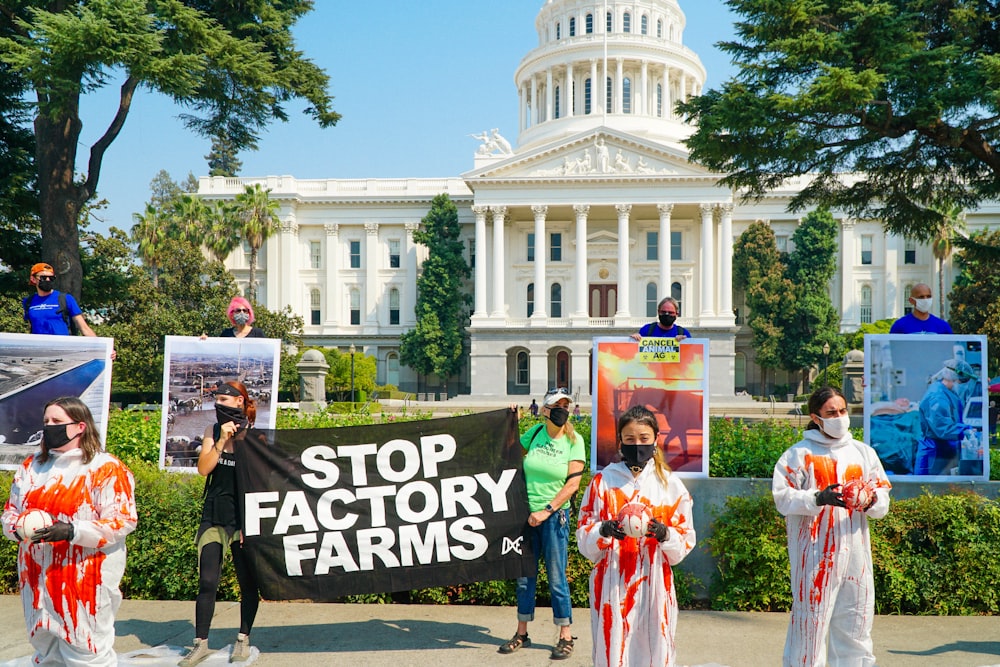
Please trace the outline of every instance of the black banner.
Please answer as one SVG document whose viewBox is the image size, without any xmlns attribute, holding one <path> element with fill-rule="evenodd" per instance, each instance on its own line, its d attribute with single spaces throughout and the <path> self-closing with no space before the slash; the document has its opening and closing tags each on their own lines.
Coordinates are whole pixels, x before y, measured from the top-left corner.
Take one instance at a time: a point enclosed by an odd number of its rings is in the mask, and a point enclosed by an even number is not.
<svg viewBox="0 0 1000 667">
<path fill-rule="evenodd" d="M 333 601 L 350 594 L 390 592 L 479 581 L 507 579 L 534 574 L 534 559 L 524 534 L 528 511 L 516 417 L 509 409 L 461 417 L 330 429 L 255 431 L 246 434 L 237 461 L 245 547 L 258 574 L 262 597 L 271 600 Z"/>
</svg>

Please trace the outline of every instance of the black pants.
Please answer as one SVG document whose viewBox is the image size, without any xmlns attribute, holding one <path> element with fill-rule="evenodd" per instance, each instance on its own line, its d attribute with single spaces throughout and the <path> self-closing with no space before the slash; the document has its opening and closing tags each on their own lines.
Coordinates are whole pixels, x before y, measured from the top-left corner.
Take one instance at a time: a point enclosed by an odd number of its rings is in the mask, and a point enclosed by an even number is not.
<svg viewBox="0 0 1000 667">
<path fill-rule="evenodd" d="M 207 639 L 214 614 L 217 591 L 221 575 L 223 556 L 223 545 L 218 542 L 209 542 L 202 547 L 199 556 L 199 591 L 196 601 L 195 634 L 196 638 Z M 256 574 L 250 566 L 239 539 L 230 544 L 236 574 L 240 589 L 241 606 L 240 633 L 250 634 L 259 605 L 259 592 Z"/>
</svg>

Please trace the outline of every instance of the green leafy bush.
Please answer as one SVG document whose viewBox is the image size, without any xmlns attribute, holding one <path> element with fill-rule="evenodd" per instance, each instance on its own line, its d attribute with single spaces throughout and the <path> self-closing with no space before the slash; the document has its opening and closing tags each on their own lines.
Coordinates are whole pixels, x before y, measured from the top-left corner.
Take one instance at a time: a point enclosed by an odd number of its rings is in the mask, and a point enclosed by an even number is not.
<svg viewBox="0 0 1000 667">
<path fill-rule="evenodd" d="M 732 477 L 771 478 L 775 464 L 782 453 L 801 438 L 801 430 L 786 420 L 771 420 L 751 422 L 726 418 L 710 419 L 710 438 L 709 473 L 711 477 Z"/>
</svg>

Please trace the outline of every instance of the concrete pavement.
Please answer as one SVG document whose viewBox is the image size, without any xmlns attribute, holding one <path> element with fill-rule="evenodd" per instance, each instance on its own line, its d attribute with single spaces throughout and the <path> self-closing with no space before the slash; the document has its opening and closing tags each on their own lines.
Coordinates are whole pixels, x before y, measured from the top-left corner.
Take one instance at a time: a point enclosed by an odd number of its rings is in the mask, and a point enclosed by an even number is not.
<svg viewBox="0 0 1000 667">
<path fill-rule="evenodd" d="M 588 609 L 574 611 L 577 639 L 574 657 L 557 664 L 547 658 L 557 635 L 548 608 L 542 608 L 528 630 L 534 645 L 507 657 L 496 653 L 496 647 L 515 632 L 515 611 L 511 608 L 467 606 L 318 604 L 264 602 L 261 606 L 251 641 L 262 652 L 254 664 L 263 667 L 310 667 L 314 665 L 360 665 L 376 667 L 445 667 L 463 665 L 518 667 L 559 664 L 578 667 L 590 665 L 591 640 Z M 1000 667 L 1000 617 L 878 616 L 873 624 L 876 653 L 879 667 Z M 787 614 L 681 611 L 677 627 L 678 666 L 770 667 L 780 665 L 787 620 Z M 173 647 L 178 652 L 190 644 L 193 633 L 194 602 L 125 600 L 118 615 L 116 649 L 121 653 L 159 646 Z M 30 655 L 19 596 L 0 596 L 0 665 Z M 209 644 L 217 650 L 233 642 L 239 623 L 239 605 L 232 602 L 219 602 Z M 127 664 L 172 664 L 176 658 L 169 658 Z M 211 661 L 225 663 L 223 655 Z"/>
</svg>

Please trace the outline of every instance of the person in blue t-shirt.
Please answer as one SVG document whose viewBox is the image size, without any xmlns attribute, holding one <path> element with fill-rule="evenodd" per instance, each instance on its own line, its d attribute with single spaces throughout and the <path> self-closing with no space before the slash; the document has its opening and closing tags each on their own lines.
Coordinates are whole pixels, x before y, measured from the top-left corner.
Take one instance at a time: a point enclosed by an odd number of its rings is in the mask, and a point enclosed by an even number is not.
<svg viewBox="0 0 1000 667">
<path fill-rule="evenodd" d="M 933 302 L 931 288 L 926 284 L 920 283 L 913 286 L 908 300 L 913 306 L 913 311 L 896 320 L 891 326 L 890 333 L 895 334 L 952 334 L 953 330 L 948 322 L 930 313 Z"/>
<path fill-rule="evenodd" d="M 632 339 L 637 341 L 644 337 L 665 338 L 673 338 L 680 340 L 691 336 L 690 331 L 675 323 L 679 312 L 678 302 L 671 297 L 666 297 L 658 303 L 658 321 L 649 323 L 643 326 L 638 332 L 631 335 Z"/>
<path fill-rule="evenodd" d="M 61 293 L 53 288 L 55 273 L 53 267 L 46 263 L 37 263 L 32 267 L 29 282 L 37 292 L 24 299 L 24 319 L 30 324 L 31 334 L 71 335 L 70 324 L 82 335 L 93 337 L 97 335 L 86 322 L 79 306 L 71 294 Z M 65 314 L 61 304 L 65 302 Z"/>
</svg>

